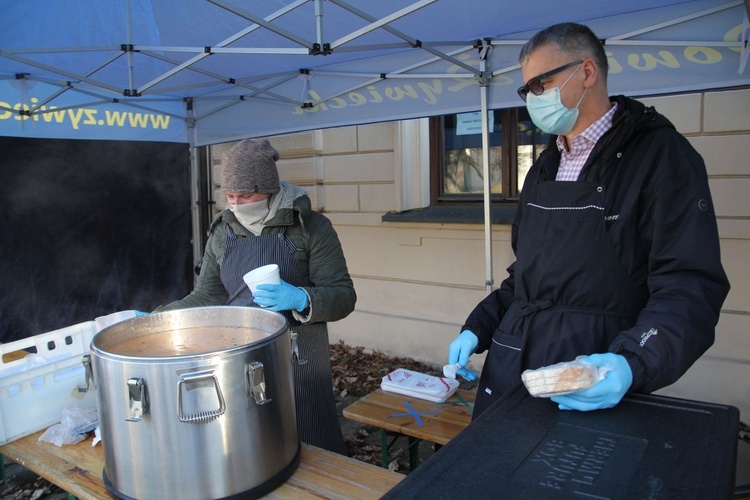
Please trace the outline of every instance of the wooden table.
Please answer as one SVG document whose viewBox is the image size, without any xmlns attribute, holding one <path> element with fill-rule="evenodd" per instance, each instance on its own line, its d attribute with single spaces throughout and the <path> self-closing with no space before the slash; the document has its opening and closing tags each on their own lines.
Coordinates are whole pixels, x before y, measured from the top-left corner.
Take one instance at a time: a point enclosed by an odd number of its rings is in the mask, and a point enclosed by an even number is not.
<svg viewBox="0 0 750 500">
<path fill-rule="evenodd" d="M 460 389 L 444 403 L 436 403 L 378 389 L 343 410 L 343 415 L 352 420 L 380 428 L 383 458 L 383 467 L 387 468 L 389 464 L 389 450 L 399 436 L 406 436 L 409 441 L 410 463 L 412 470 L 418 465 L 418 445 L 420 440 L 428 441 L 440 446 L 446 444 L 470 423 L 476 392 Z M 417 414 L 422 426 L 406 406 L 404 402 L 408 402 Z M 388 434 L 396 437 L 388 444 Z"/>
<path fill-rule="evenodd" d="M 300 464 L 292 476 L 281 486 L 268 494 L 266 498 L 279 499 L 329 498 L 334 499 L 378 499 L 403 479 L 403 475 L 318 448 L 303 444 Z M 74 445 L 61 447 L 38 441 L 41 431 L 0 447 L 0 454 L 7 456 L 78 498 L 85 500 L 95 500 L 112 497 L 103 483 L 102 476 L 104 456 L 101 444 L 91 447 L 91 438 Z"/>
</svg>

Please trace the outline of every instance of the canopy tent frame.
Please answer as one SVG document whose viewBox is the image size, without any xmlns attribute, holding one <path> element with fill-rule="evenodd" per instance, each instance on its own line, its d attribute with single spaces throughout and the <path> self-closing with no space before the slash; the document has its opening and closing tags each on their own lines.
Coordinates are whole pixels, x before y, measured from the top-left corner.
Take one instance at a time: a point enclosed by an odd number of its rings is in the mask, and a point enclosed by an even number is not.
<svg viewBox="0 0 750 500">
<path fill-rule="evenodd" d="M 266 103 L 276 101 L 285 105 L 312 107 L 328 102 L 344 94 L 364 88 L 378 81 L 392 79 L 479 79 L 481 71 L 455 57 L 474 49 L 483 42 L 479 37 L 472 46 L 461 40 L 431 42 L 423 41 L 392 28 L 389 23 L 408 15 L 433 3 L 438 0 L 421 0 L 384 18 L 377 19 L 340 0 L 326 0 L 368 21 L 369 25 L 352 31 L 330 43 L 326 43 L 322 35 L 325 16 L 322 11 L 322 0 L 315 0 L 318 20 L 318 39 L 313 43 L 274 25 L 274 21 L 306 4 L 308 0 L 298 0 L 267 16 L 260 18 L 223 0 L 208 1 L 254 24 L 210 46 L 170 46 L 138 45 L 131 37 L 132 16 L 128 16 L 128 41 L 122 45 L 24 48 L 3 48 L 0 52 L 0 59 L 4 58 L 66 78 L 62 81 L 19 73 L 15 78 L 41 81 L 60 86 L 59 92 L 77 92 L 97 97 L 102 100 L 86 104 L 114 103 L 124 106 L 135 106 L 136 102 L 145 102 L 147 96 L 212 87 L 218 84 L 250 90 L 250 94 L 211 97 L 216 91 L 192 96 L 194 104 L 201 101 L 246 101 L 263 94 Z M 262 54 L 269 55 L 316 54 L 314 47 L 329 46 L 328 52 L 345 50 L 363 52 L 394 45 L 347 47 L 349 43 L 376 29 L 385 30 L 404 40 L 402 47 L 410 47 L 464 69 L 467 73 L 408 73 L 435 62 L 432 58 L 393 71 L 360 73 L 301 68 L 294 72 L 269 73 L 252 77 L 253 82 L 281 76 L 285 78 L 266 86 L 249 85 L 249 79 L 239 79 L 195 67 L 199 62 L 215 54 Z M 682 47 L 695 46 L 736 48 L 743 52 L 748 50 L 747 41 L 663 40 L 634 40 L 633 37 L 703 17 L 742 5 L 747 9 L 748 0 L 736 0 L 674 19 L 607 37 L 606 46 L 653 47 L 663 46 Z M 132 58 L 136 52 L 174 66 L 140 86 L 135 85 L 134 63 L 128 62 L 130 85 L 125 89 L 90 77 L 125 56 Z M 317 76 L 359 78 L 359 83 L 314 100 L 293 99 L 271 90 L 299 76 L 301 71 L 310 77 Z M 36 54 L 110 52 L 118 52 L 85 73 L 76 72 L 35 61 L 22 55 Z M 238 48 L 226 47 L 260 29 L 268 29 L 302 46 L 299 50 L 282 47 L 258 48 Z M 185 70 L 193 71 L 215 80 L 192 85 L 178 85 L 160 89 L 153 88 Z M 55 93 L 27 109 L 17 110 L 0 104 L 0 109 L 29 116 L 52 112 L 41 108 L 59 97 L 60 93 Z M 483 39 L 493 46 L 522 46 L 527 39 L 512 40 L 490 37 Z M 493 78 L 519 70 L 517 64 L 490 71 L 484 78 Z M 171 53 L 194 54 L 184 62 L 161 55 Z M 450 52 L 438 50 L 438 46 L 442 47 L 457 46 L 462 48 Z M 183 97 L 165 98 L 174 102 L 185 102 Z M 187 120 L 187 111 L 182 115 L 171 113 L 176 118 Z M 192 117 L 199 123 L 204 116 L 196 114 Z M 0 78 L 14 78 L 6 75 Z"/>
</svg>

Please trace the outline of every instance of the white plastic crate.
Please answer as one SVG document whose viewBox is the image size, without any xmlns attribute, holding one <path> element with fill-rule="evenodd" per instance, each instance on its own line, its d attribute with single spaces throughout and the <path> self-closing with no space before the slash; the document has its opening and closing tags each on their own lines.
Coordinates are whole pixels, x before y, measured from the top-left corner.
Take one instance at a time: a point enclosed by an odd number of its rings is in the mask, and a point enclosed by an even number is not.
<svg viewBox="0 0 750 500">
<path fill-rule="evenodd" d="M 48 427 L 60 421 L 63 408 L 75 403 L 83 407 L 95 406 L 96 402 L 95 390 L 90 391 L 81 397 L 76 388 L 85 385 L 85 372 L 82 362 L 83 354 L 90 352 L 91 339 L 98 332 L 95 321 L 90 321 L 5 344 L 0 344 L 0 422 L 0 445 L 10 442 Z M 5 362 L 6 354 L 29 350 L 33 353 L 35 348 L 35 353 L 24 358 Z"/>
</svg>

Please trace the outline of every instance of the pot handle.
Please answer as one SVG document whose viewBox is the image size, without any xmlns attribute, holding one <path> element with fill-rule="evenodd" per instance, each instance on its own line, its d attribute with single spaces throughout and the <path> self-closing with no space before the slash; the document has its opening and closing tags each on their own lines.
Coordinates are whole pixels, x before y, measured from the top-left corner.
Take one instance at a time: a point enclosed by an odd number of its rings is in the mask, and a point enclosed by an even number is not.
<svg viewBox="0 0 750 500">
<path fill-rule="evenodd" d="M 206 371 L 189 374 L 183 374 L 177 385 L 177 411 L 180 422 L 193 423 L 206 423 L 211 421 L 225 413 L 226 405 L 216 375 L 211 371 Z M 219 403 L 219 409 L 201 411 L 197 413 L 187 415 L 183 414 L 182 393 L 183 395 L 183 384 L 202 380 L 211 379 L 214 385 Z"/>
<path fill-rule="evenodd" d="M 290 339 L 291 337 L 292 354 L 292 358 L 297 360 L 297 363 L 300 365 L 307 364 L 308 360 L 300 355 L 299 342 L 298 338 L 299 336 L 298 332 L 291 330 Z"/>
<path fill-rule="evenodd" d="M 144 379 L 135 377 L 128 379 L 127 383 L 129 398 L 129 416 L 125 421 L 134 422 L 139 422 L 143 420 L 143 416 L 148 408 L 146 387 Z"/>
<path fill-rule="evenodd" d="M 252 393 L 256 404 L 263 405 L 273 400 L 266 397 L 266 391 L 264 375 L 264 367 L 262 363 L 256 361 L 246 365 L 246 381 L 248 390 Z"/>
<path fill-rule="evenodd" d="M 85 376 L 85 386 L 77 386 L 76 391 L 80 394 L 85 393 L 95 387 L 91 362 L 91 354 L 84 354 L 81 361 L 84 368 Z"/>
</svg>

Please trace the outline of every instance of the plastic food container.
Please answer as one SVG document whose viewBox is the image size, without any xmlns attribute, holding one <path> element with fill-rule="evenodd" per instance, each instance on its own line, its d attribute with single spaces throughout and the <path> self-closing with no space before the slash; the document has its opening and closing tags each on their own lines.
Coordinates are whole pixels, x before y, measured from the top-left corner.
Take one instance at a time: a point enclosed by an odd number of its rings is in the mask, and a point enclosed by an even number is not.
<svg viewBox="0 0 750 500">
<path fill-rule="evenodd" d="M 391 392 L 439 403 L 446 401 L 456 390 L 460 383 L 454 379 L 444 378 L 429 375 L 401 368 L 392 372 L 382 378 L 381 387 L 384 391 Z"/>
<path fill-rule="evenodd" d="M 78 386 L 85 386 L 85 371 L 82 362 L 83 355 L 90 351 L 90 343 L 97 330 L 93 320 L 5 344 L 0 344 L 1 359 L 0 364 L 0 445 L 19 439 L 59 422 L 64 408 L 74 403 L 84 407 L 96 406 L 96 395 L 78 392 Z"/>
</svg>

